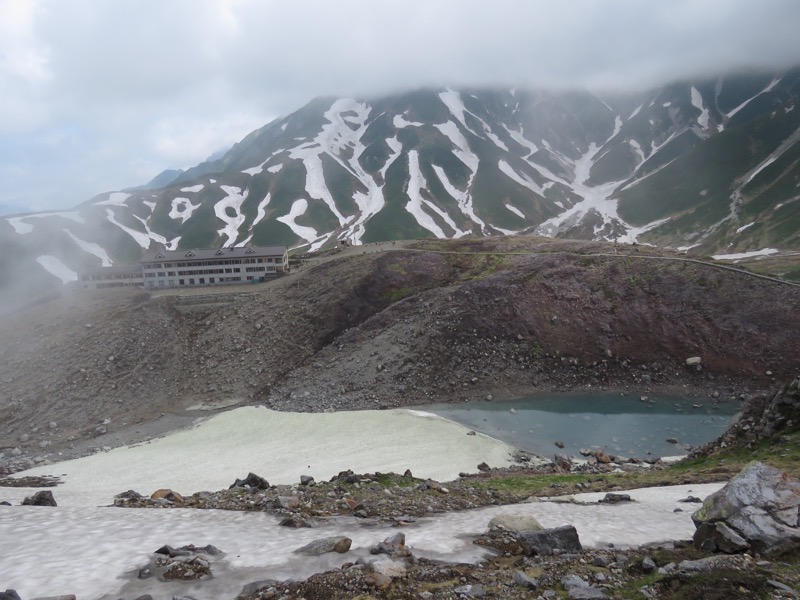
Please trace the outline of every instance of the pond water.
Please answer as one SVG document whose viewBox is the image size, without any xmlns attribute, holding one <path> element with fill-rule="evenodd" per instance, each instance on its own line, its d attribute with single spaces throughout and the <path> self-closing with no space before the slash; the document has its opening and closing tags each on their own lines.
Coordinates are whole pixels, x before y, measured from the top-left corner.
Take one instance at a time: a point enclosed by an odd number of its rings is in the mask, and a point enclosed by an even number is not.
<svg viewBox="0 0 800 600">
<path fill-rule="evenodd" d="M 686 454 L 689 447 L 701 445 L 716 438 L 725 431 L 732 418 L 740 409 L 740 403 L 691 399 L 675 396 L 649 396 L 645 401 L 616 393 L 594 394 L 552 394 L 505 401 L 485 401 L 456 404 L 437 404 L 419 408 L 462 424 L 476 431 L 502 440 L 523 450 L 548 458 L 557 453 L 577 455 L 582 448 L 601 449 L 608 453 L 629 457 L 670 456 Z M 561 450 L 555 444 L 556 440 L 565 443 Z M 675 439 L 678 443 L 669 443 L 666 439 Z"/>
</svg>

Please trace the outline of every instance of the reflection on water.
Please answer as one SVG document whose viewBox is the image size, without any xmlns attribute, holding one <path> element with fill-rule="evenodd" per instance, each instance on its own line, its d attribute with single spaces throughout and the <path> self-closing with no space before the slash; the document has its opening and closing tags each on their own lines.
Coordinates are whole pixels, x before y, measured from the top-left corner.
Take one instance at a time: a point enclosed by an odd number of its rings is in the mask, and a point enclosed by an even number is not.
<svg viewBox="0 0 800 600">
<path fill-rule="evenodd" d="M 517 447 L 535 454 L 548 457 L 556 452 L 577 455 L 581 448 L 600 449 L 612 454 L 641 457 L 686 454 L 688 446 L 697 446 L 712 440 L 724 432 L 733 417 L 740 409 L 740 403 L 691 400 L 675 396 L 648 397 L 645 401 L 612 393 L 595 394 L 554 394 L 546 396 L 528 397 L 511 401 L 486 401 L 457 404 L 438 404 L 422 408 L 460 423 L 474 430 L 505 441 Z M 554 445 L 555 440 L 563 442 L 565 447 L 560 449 Z M 678 444 L 667 442 L 667 438 L 677 440 Z"/>
</svg>

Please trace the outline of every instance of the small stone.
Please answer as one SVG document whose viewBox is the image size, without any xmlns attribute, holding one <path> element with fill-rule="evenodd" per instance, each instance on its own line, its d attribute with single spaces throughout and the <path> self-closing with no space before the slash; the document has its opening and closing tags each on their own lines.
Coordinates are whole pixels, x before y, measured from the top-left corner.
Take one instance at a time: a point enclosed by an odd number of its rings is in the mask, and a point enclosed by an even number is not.
<svg viewBox="0 0 800 600">
<path fill-rule="evenodd" d="M 646 556 L 642 561 L 641 565 L 644 572 L 649 573 L 656 569 L 656 565 L 652 558 Z"/>
</svg>

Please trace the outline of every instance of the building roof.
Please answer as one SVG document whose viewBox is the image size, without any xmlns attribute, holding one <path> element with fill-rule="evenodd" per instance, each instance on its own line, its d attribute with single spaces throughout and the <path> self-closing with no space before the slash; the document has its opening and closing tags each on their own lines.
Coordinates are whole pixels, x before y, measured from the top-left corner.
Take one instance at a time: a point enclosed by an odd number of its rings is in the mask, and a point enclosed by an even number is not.
<svg viewBox="0 0 800 600">
<path fill-rule="evenodd" d="M 158 261 L 175 261 L 184 259 L 209 260 L 220 258 L 253 258 L 257 257 L 282 255 L 287 251 L 286 246 L 255 246 L 251 247 L 238 247 L 211 249 L 202 249 L 180 250 L 172 251 L 162 250 L 145 253 L 140 262 L 142 263 Z"/>
</svg>

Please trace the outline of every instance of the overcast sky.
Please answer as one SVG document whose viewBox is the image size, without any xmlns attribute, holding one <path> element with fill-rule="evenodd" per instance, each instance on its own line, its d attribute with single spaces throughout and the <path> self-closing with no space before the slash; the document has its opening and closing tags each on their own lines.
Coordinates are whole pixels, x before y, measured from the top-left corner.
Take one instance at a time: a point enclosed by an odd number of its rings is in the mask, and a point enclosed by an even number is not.
<svg viewBox="0 0 800 600">
<path fill-rule="evenodd" d="M 800 63 L 800 0 L 94 0 L 0 0 L 0 213 L 69 208 L 101 192 L 145 183 L 164 169 L 190 167 L 276 117 L 288 114 L 319 95 L 374 95 L 429 85 L 498 85 L 520 87 L 644 88 L 675 79 L 748 67 L 780 68 Z"/>
</svg>

